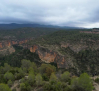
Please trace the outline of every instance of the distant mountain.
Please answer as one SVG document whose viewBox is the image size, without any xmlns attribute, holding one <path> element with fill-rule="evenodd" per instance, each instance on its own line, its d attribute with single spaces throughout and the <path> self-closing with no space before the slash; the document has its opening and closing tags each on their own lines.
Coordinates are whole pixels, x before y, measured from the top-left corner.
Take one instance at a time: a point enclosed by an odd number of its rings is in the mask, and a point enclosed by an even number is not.
<svg viewBox="0 0 99 91">
<path fill-rule="evenodd" d="M 59 30 L 60 29 L 50 28 L 42 28 L 44 27 L 41 28 L 37 27 L 39 28 L 34 27 L 36 28 L 27 27 L 22 28 L 13 29 L 5 30 L 7 29 L 3 30 L 1 28 L 0 33 L 0 38 L 3 39 L 12 39 L 10 40 L 15 39 L 19 39 L 17 40 L 24 39 L 29 39 L 27 38 L 31 39 L 29 38 L 35 38 L 45 35 L 50 34 L 54 32 Z"/>
<path fill-rule="evenodd" d="M 0 24 L 0 29 L 13 29 L 26 27 L 30 27 L 34 28 L 37 27 L 50 28 L 57 28 L 70 29 L 81 29 L 78 27 L 74 27 L 64 26 L 62 27 L 58 26 L 50 25 L 36 24 L 20 24 L 13 23 L 9 24 Z"/>
</svg>

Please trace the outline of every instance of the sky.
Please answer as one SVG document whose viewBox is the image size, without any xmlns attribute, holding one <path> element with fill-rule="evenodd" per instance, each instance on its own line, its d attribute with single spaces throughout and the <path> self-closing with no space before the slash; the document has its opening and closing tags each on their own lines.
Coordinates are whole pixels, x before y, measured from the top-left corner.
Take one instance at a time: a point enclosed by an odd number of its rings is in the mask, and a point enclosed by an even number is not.
<svg viewBox="0 0 99 91">
<path fill-rule="evenodd" d="M 0 21 L 1 25 L 2 23 L 6 24 L 13 23 L 17 23 L 21 24 L 28 23 L 36 23 L 50 25 L 67 26 L 79 27 L 92 28 L 94 27 L 99 28 L 99 0 L 0 0 Z"/>
</svg>

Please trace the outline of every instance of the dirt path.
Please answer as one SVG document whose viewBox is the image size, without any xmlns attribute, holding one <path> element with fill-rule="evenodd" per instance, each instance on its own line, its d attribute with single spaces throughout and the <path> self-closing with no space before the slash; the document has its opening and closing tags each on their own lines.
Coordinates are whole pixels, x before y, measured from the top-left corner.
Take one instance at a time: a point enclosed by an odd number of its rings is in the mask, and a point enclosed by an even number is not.
<svg viewBox="0 0 99 91">
<path fill-rule="evenodd" d="M 90 78 L 93 80 L 93 84 L 95 88 L 96 89 L 92 91 L 99 91 L 99 84 L 94 81 L 96 78 L 99 78 L 99 76 L 95 76 Z"/>
<path fill-rule="evenodd" d="M 93 83 L 96 90 L 97 91 L 99 91 L 99 84 L 98 84 L 94 82 Z"/>
<path fill-rule="evenodd" d="M 12 87 L 11 88 L 12 91 L 15 87 L 16 89 L 19 84 L 19 81 L 15 81 Z M 19 91 L 18 89 L 17 91 Z"/>
</svg>

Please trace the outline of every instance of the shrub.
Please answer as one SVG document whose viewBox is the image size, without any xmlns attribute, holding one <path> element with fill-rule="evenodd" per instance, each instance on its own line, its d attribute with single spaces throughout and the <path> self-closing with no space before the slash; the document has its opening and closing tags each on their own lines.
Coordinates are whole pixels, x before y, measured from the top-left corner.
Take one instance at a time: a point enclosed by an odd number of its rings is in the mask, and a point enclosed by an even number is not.
<svg viewBox="0 0 99 91">
<path fill-rule="evenodd" d="M 26 91 L 26 88 L 25 83 L 21 83 L 20 86 L 21 91 Z"/>
<path fill-rule="evenodd" d="M 1 83 L 0 86 L 0 91 L 11 91 L 11 90 L 8 86 L 8 85 Z"/>
<path fill-rule="evenodd" d="M 36 84 L 37 86 L 42 85 L 42 78 L 41 74 L 37 74 L 36 77 Z"/>
<path fill-rule="evenodd" d="M 10 88 L 12 85 L 12 81 L 10 79 L 7 83 Z"/>
<path fill-rule="evenodd" d="M 97 78 L 96 77 L 95 82 L 99 84 L 99 78 Z"/>
<path fill-rule="evenodd" d="M 64 72 L 61 76 L 61 80 L 65 82 L 69 82 L 70 80 L 70 74 L 67 70 L 67 72 Z"/>
</svg>

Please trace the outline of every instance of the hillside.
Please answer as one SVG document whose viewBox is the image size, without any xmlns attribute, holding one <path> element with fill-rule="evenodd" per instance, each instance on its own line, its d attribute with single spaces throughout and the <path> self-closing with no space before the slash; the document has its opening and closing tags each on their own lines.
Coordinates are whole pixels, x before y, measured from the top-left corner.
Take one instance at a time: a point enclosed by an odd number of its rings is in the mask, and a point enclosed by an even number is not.
<svg viewBox="0 0 99 91">
<path fill-rule="evenodd" d="M 36 38 L 40 36 L 41 36 L 52 33 L 58 30 L 59 29 L 51 28 L 35 28 L 25 27 L 23 28 L 13 29 L 11 29 L 7 30 L 9 29 L 6 30 L 0 29 L 0 38 L 3 39 L 13 39 L 11 40 L 17 39 L 19 40 L 26 39 L 32 38 L 30 39 Z"/>
<path fill-rule="evenodd" d="M 40 28 L 54 28 L 67 29 L 81 29 L 83 28 L 75 27 L 70 26 L 72 27 L 68 26 L 57 26 L 53 25 L 39 24 L 36 23 L 32 24 L 22 24 L 12 23 L 10 24 L 0 24 L 0 29 L 14 29 L 26 27 L 37 28 L 37 27 Z"/>
<path fill-rule="evenodd" d="M 96 75 L 99 74 L 99 70 L 98 72 L 99 66 L 98 67 L 99 61 L 99 56 L 98 58 L 99 50 L 99 34 L 95 33 L 87 33 L 83 32 L 83 33 L 78 30 L 76 31 L 66 31 L 60 30 L 62 31 L 57 31 L 53 33 L 46 36 L 42 36 L 42 37 L 35 40 L 31 41 L 27 44 L 32 46 L 33 47 L 29 48 L 31 52 L 36 52 L 42 60 L 43 61 L 48 63 L 53 62 L 57 63 L 58 67 L 60 68 L 64 68 L 68 70 L 70 70 L 76 73 L 76 74 L 80 74 L 81 73 L 86 72 L 92 75 Z M 93 31 L 91 30 L 83 30 L 86 31 Z"/>
<path fill-rule="evenodd" d="M 74 31 L 71 30 L 71 31 L 61 30 L 61 31 L 57 31 L 56 30 L 51 32 L 52 31 L 48 32 L 42 36 L 39 36 L 41 33 L 38 33 L 38 31 L 35 30 L 34 35 L 28 35 L 29 34 L 29 31 L 28 32 L 26 30 L 24 35 L 25 35 L 26 38 L 31 36 L 31 37 L 34 37 L 36 33 L 38 37 L 33 38 L 33 40 L 32 39 L 30 41 L 22 42 L 22 41 L 19 41 L 17 44 L 16 42 L 12 42 L 13 40 L 10 40 L 11 42 L 8 41 L 8 43 L 7 40 L 3 40 L 3 41 L 6 41 L 8 45 L 9 48 L 14 48 L 14 52 L 6 55 L 2 55 L 2 51 L 0 55 L 0 91 L 3 89 L 4 91 L 99 91 L 97 90 L 99 86 L 99 77 L 98 76 L 95 78 L 95 77 L 92 77 L 92 76 L 99 75 L 99 34 L 97 33 L 92 32 L 92 30 L 74 30 Z M 12 35 L 15 34 L 16 32 L 17 31 L 17 33 L 20 32 L 17 30 L 15 32 L 13 30 Z M 17 37 L 21 35 L 16 35 L 16 37 L 18 41 L 18 38 Z M 23 33 L 23 31 L 20 30 L 21 33 Z M 5 47 L 0 49 L 5 49 Z M 26 37 L 26 35 L 25 34 L 27 34 L 28 36 Z M 22 37 L 19 38 L 20 40 Z M 13 44 L 13 43 L 16 43 L 16 44 Z M 1 45 L 0 47 L 2 47 Z M 6 44 L 5 42 L 3 44 L 5 43 Z M 90 78 L 91 75 L 91 78 Z"/>
<path fill-rule="evenodd" d="M 10 48 L 8 47 L 12 48 L 10 46 L 18 44 L 19 45 L 21 45 L 31 40 L 32 39 L 38 38 L 38 37 L 52 33 L 56 31 L 58 31 L 58 29 L 50 28 L 32 28 L 27 27 L 23 28 L 13 29 L 8 29 L 6 30 L 0 29 L 0 52 L 1 50 L 4 55 L 8 54 L 7 50 L 10 52 L 8 49 Z M 6 51 L 4 50 L 7 49 Z"/>
</svg>

